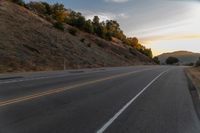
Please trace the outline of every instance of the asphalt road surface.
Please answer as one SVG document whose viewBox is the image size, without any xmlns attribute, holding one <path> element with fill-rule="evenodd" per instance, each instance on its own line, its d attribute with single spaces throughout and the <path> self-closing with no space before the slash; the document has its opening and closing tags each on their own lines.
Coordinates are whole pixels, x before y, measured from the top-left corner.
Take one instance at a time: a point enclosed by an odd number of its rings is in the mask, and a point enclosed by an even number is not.
<svg viewBox="0 0 200 133">
<path fill-rule="evenodd" d="M 184 67 L 156 66 L 138 66 L 136 67 L 124 67 L 112 68 L 90 69 L 49 72 L 27 73 L 0 75 L 0 133 L 96 133 L 170 133 L 200 133 L 200 122 L 194 107 L 191 95 L 190 94 L 186 77 L 184 73 Z"/>
</svg>

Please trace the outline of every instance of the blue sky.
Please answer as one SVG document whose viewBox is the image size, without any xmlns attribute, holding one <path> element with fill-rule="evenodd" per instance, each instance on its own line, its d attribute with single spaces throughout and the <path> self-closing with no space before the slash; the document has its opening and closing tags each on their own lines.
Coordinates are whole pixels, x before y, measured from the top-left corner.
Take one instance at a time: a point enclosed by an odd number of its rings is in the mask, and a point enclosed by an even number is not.
<svg viewBox="0 0 200 133">
<path fill-rule="evenodd" d="M 64 4 L 66 8 L 70 8 L 74 10 L 82 12 L 85 16 L 89 19 L 96 15 L 100 16 L 101 20 L 112 19 L 116 20 L 120 23 L 121 27 L 127 36 L 135 36 L 139 38 L 143 44 L 147 47 L 152 48 L 154 55 L 157 55 L 164 52 L 169 52 L 179 50 L 186 50 L 196 52 L 200 52 L 200 0 L 42 0 L 50 3 L 54 3 L 58 2 Z"/>
</svg>

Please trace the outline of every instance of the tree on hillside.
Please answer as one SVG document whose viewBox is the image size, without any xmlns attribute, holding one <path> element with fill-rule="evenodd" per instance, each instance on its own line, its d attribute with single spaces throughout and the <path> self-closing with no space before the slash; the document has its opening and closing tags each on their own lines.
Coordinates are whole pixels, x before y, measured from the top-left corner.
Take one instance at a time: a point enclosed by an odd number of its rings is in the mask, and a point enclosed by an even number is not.
<svg viewBox="0 0 200 133">
<path fill-rule="evenodd" d="M 46 2 L 42 2 L 43 6 L 44 4 L 45 10 L 45 14 L 48 15 L 52 15 L 53 14 L 52 7 Z"/>
<path fill-rule="evenodd" d="M 84 30 L 85 31 L 89 33 L 93 33 L 94 31 L 93 24 L 92 26 L 92 21 L 91 20 L 87 20 L 85 23 L 83 28 Z"/>
<path fill-rule="evenodd" d="M 84 15 L 83 17 L 81 13 L 79 13 L 78 12 L 77 17 L 75 21 L 75 25 L 79 28 L 80 28 L 80 29 L 84 27 L 86 21 Z"/>
<path fill-rule="evenodd" d="M 100 20 L 98 16 L 94 16 L 92 24 L 93 24 L 94 29 L 94 33 L 97 34 L 97 35 L 102 37 L 103 35 L 102 36 L 103 28 L 100 23 Z"/>
<path fill-rule="evenodd" d="M 106 33 L 107 31 L 106 32 L 106 28 L 105 24 L 106 26 L 105 22 L 100 22 L 100 20 L 98 16 L 94 16 L 93 21 L 92 25 L 93 23 L 94 32 L 95 34 L 102 38 L 105 38 Z"/>
<path fill-rule="evenodd" d="M 66 23 L 76 27 L 82 30 L 84 30 L 84 28 L 86 21 L 85 17 L 84 16 L 83 17 L 81 13 L 73 11 L 70 11 L 68 18 L 67 16 L 65 20 Z"/>
<path fill-rule="evenodd" d="M 105 36 L 107 32 L 105 27 L 105 23 L 103 22 L 102 22 L 98 25 L 100 26 L 97 26 L 95 30 L 96 30 L 95 33 L 100 37 L 105 39 Z"/>
<path fill-rule="evenodd" d="M 120 30 L 118 22 L 113 20 L 107 20 L 106 23 L 106 27 L 108 32 L 110 32 L 110 34 L 114 37 L 116 37 L 117 34 Z"/>
<path fill-rule="evenodd" d="M 179 62 L 179 59 L 175 57 L 168 57 L 165 62 L 167 62 L 165 63 L 171 65 Z"/>
<path fill-rule="evenodd" d="M 52 17 L 59 22 L 64 22 L 64 21 L 67 16 L 66 12 L 65 11 L 64 5 L 62 4 L 57 3 L 53 5 L 52 8 Z"/>
<path fill-rule="evenodd" d="M 10 0 L 13 2 L 19 5 L 24 6 L 25 6 L 25 2 L 22 0 Z"/>
<path fill-rule="evenodd" d="M 45 15 L 46 12 L 45 5 L 42 4 L 44 3 L 38 2 L 31 2 L 27 4 L 28 9 L 29 9 L 35 12 L 35 13 Z"/>
<path fill-rule="evenodd" d="M 105 34 L 112 36 L 110 37 L 114 37 L 119 38 L 117 39 L 124 41 L 122 40 L 126 39 L 126 37 L 123 32 L 120 28 L 120 26 L 118 22 L 114 20 L 107 20 L 106 23 L 105 27 L 106 26 L 107 33 Z"/>
<path fill-rule="evenodd" d="M 160 64 L 159 58 L 158 57 L 154 57 L 153 60 L 156 64 Z"/>
<path fill-rule="evenodd" d="M 152 58 L 153 57 L 152 50 L 144 47 L 144 48 L 142 52 L 143 54 L 150 58 Z"/>
<path fill-rule="evenodd" d="M 94 26 L 98 26 L 100 22 L 100 20 L 98 16 L 94 16 L 93 20 L 93 24 Z"/>
<path fill-rule="evenodd" d="M 27 9 L 34 11 L 45 19 L 49 21 L 50 20 L 55 28 L 62 30 L 64 30 L 64 26 L 63 23 L 66 23 L 79 29 L 80 30 L 90 33 L 94 34 L 106 40 L 112 41 L 112 37 L 116 38 L 120 40 L 125 44 L 130 46 L 134 48 L 141 53 L 149 57 L 150 58 L 152 58 L 152 51 L 141 44 L 139 42 L 137 38 L 136 37 L 132 37 L 128 38 L 126 36 L 123 32 L 120 27 L 120 25 L 117 21 L 113 20 L 101 21 L 100 23 L 100 19 L 98 16 L 94 16 L 93 20 L 86 20 L 84 16 L 80 13 L 69 9 L 65 9 L 63 4 L 56 3 L 51 5 L 45 2 L 31 2 L 26 5 Z M 74 34 L 74 30 L 70 30 L 72 34 Z M 12 0 L 15 1 L 22 1 L 20 0 Z"/>
<path fill-rule="evenodd" d="M 127 38 L 126 41 L 127 44 L 137 49 L 139 49 L 138 44 L 139 46 L 139 42 L 137 38 L 135 37 L 131 38 Z"/>
<path fill-rule="evenodd" d="M 154 57 L 153 56 L 151 49 L 149 49 L 139 43 L 139 40 L 135 37 L 129 37 L 131 38 L 127 38 L 123 40 L 124 43 L 135 48 L 137 50 L 143 54 L 149 57 L 150 58 Z"/>
</svg>

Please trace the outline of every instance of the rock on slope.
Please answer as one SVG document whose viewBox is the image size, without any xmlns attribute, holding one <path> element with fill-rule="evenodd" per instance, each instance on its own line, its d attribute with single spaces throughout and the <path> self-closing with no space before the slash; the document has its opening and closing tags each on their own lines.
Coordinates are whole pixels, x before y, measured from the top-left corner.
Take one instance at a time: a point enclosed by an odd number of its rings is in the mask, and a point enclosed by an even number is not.
<svg viewBox="0 0 200 133">
<path fill-rule="evenodd" d="M 95 36 L 79 31 L 76 36 L 74 36 L 68 33 L 69 25 L 65 25 L 65 31 L 63 32 L 56 29 L 52 26 L 52 24 L 26 9 L 15 4 L 4 0 L 0 0 L 0 72 L 9 72 L 30 71 L 53 70 L 58 70 L 63 68 L 63 61 L 65 57 L 66 68 L 85 68 L 92 67 L 123 66 L 143 64 L 152 64 L 152 60 L 142 54 L 134 49 L 127 46 L 121 43 L 109 42 Z"/>
</svg>

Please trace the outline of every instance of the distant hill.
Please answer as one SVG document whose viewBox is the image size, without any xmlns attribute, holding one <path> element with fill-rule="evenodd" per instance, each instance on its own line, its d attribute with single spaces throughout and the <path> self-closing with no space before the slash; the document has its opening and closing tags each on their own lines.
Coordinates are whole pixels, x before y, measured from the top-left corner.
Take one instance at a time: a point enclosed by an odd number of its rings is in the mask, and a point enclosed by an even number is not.
<svg viewBox="0 0 200 133">
<path fill-rule="evenodd" d="M 144 64 L 153 64 L 152 60 L 135 49 L 134 48 L 124 44 L 120 41 L 107 41 L 94 35 L 87 33 L 81 31 L 69 25 L 64 24 L 64 31 L 61 31 L 55 28 L 50 22 L 36 14 L 27 9 L 23 7 L 5 0 L 1 0 L 0 3 L 0 68 L 0 72 L 10 72 L 33 71 L 56 70 L 63 70 L 63 63 L 65 58 L 66 69 L 67 68 L 71 69 L 78 68 L 105 67 L 120 66 L 124 66 Z M 77 30 L 77 34 L 73 35 L 69 32 L 71 28 Z"/>
<path fill-rule="evenodd" d="M 171 56 L 174 57 L 178 58 L 180 61 L 180 63 L 185 64 L 191 63 L 195 63 L 198 59 L 200 57 L 200 53 L 195 53 L 187 51 L 177 51 L 169 53 L 164 53 L 158 56 L 159 59 L 161 63 L 165 63 L 165 60 L 169 57 Z"/>
</svg>

